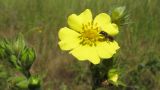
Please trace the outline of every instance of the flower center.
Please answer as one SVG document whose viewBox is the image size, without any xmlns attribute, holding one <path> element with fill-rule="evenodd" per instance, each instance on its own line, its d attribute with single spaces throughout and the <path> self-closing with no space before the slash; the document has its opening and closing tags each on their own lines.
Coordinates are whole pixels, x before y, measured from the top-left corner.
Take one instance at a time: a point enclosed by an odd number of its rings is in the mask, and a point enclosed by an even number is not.
<svg viewBox="0 0 160 90">
<path fill-rule="evenodd" d="M 91 45 L 96 45 L 96 43 L 99 39 L 101 37 L 99 33 L 100 32 L 100 28 L 96 25 L 98 24 L 94 24 L 93 26 L 93 24 L 89 22 L 90 23 L 84 24 L 83 25 L 81 35 L 80 37 L 82 40 L 81 44 L 87 44 L 93 46 Z"/>
</svg>

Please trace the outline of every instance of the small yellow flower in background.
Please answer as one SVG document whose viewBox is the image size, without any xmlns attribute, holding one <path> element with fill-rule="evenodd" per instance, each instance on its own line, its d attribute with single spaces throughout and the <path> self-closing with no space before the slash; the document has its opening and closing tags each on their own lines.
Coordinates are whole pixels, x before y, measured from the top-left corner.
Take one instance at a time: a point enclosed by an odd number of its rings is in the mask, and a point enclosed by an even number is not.
<svg viewBox="0 0 160 90">
<path fill-rule="evenodd" d="M 91 11 L 88 9 L 87 9 L 79 15 L 73 14 L 68 17 L 68 24 L 70 28 L 66 27 L 60 29 L 59 33 L 59 37 L 60 41 L 59 40 L 59 45 L 62 50 L 70 50 L 70 52 L 69 53 L 76 57 L 79 61 L 89 60 L 91 63 L 96 64 L 100 63 L 100 59 L 106 59 L 110 58 L 115 54 L 117 49 L 119 49 L 118 43 L 114 40 L 110 40 L 111 36 L 112 37 L 119 33 L 117 25 L 113 23 L 111 23 L 111 19 L 109 15 L 105 13 L 101 13 L 94 18 L 96 19 L 93 20 Z M 100 33 L 103 32 L 104 34 Z M 105 34 L 107 35 L 104 35 Z"/>
</svg>

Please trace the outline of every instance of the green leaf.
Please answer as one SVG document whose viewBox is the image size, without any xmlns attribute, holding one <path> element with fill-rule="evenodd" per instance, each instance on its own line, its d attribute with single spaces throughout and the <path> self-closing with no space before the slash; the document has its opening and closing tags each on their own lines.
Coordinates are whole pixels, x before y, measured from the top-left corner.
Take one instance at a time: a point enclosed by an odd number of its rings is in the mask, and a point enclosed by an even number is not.
<svg viewBox="0 0 160 90">
<path fill-rule="evenodd" d="M 124 87 L 127 87 L 127 85 L 121 81 L 116 82 L 119 84 L 117 85 L 120 85 Z"/>
<path fill-rule="evenodd" d="M 8 80 L 7 81 L 12 83 L 16 83 L 15 84 L 20 82 L 24 80 L 26 80 L 28 79 L 24 76 L 16 76 L 8 78 Z"/>
<path fill-rule="evenodd" d="M 22 81 L 21 81 L 15 85 L 17 86 L 17 87 L 25 89 L 28 88 L 29 83 L 27 79 Z"/>
<path fill-rule="evenodd" d="M 0 58 L 2 58 L 6 55 L 5 50 L 5 49 L 0 47 Z"/>
<path fill-rule="evenodd" d="M 4 71 L 0 71 L 0 78 L 7 78 L 5 77 L 9 74 L 8 73 Z"/>
<path fill-rule="evenodd" d="M 4 41 L 4 46 L 3 46 L 6 53 L 6 56 L 14 54 L 14 51 L 12 46 L 12 42 L 6 39 L 4 39 L 3 43 Z"/>
</svg>

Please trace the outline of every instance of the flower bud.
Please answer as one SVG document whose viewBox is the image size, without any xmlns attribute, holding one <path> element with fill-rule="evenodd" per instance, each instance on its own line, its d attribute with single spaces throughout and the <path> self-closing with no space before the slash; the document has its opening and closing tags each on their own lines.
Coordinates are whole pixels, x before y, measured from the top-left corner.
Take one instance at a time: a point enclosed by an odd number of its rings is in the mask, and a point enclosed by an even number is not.
<svg viewBox="0 0 160 90">
<path fill-rule="evenodd" d="M 31 88 L 35 87 L 39 87 L 41 82 L 41 80 L 40 76 L 36 75 L 32 76 L 29 78 L 29 84 Z"/>
<path fill-rule="evenodd" d="M 21 88 L 25 89 L 28 88 L 28 81 L 26 77 L 22 75 L 18 75 L 20 76 L 9 77 L 7 81 L 10 83 L 11 83 L 17 87 L 23 89 Z"/>
<path fill-rule="evenodd" d="M 31 65 L 32 65 L 34 61 L 36 56 L 35 52 L 33 48 L 26 48 L 22 51 L 21 55 L 20 60 L 22 64 L 25 69 L 29 69 Z"/>
<path fill-rule="evenodd" d="M 110 69 L 108 73 L 108 79 L 111 84 L 118 85 L 118 71 L 115 69 Z"/>
<path fill-rule="evenodd" d="M 15 55 L 11 55 L 10 58 L 11 62 L 14 64 L 16 64 L 18 59 L 17 58 Z"/>
<path fill-rule="evenodd" d="M 25 47 L 25 43 L 23 35 L 20 33 L 17 37 L 15 42 L 13 42 L 13 48 L 15 53 L 18 54 L 20 53 L 18 52 L 21 52 Z"/>
<path fill-rule="evenodd" d="M 10 41 L 6 40 L 3 42 L 5 43 L 4 46 L 7 56 L 14 54 L 14 49 L 13 51 L 12 43 Z"/>
<path fill-rule="evenodd" d="M 111 16 L 113 24 L 114 23 L 118 25 L 118 26 L 122 26 L 126 24 L 129 24 L 129 16 L 127 15 L 125 6 L 120 6 L 122 7 L 118 7 L 113 10 Z"/>
<path fill-rule="evenodd" d="M 0 57 L 2 57 L 7 56 L 8 58 L 8 54 L 9 55 L 13 54 L 13 52 L 10 42 L 6 39 L 4 39 L 0 41 Z"/>
<path fill-rule="evenodd" d="M 38 77 L 34 77 L 32 76 L 29 80 L 30 84 L 34 85 L 38 85 L 40 80 L 39 79 Z"/>
<path fill-rule="evenodd" d="M 111 16 L 113 20 L 117 20 L 123 17 L 124 16 L 125 6 L 120 6 L 122 7 L 118 7 L 113 10 Z"/>
<path fill-rule="evenodd" d="M 10 58 L 11 63 L 13 63 L 13 64 L 16 68 L 16 69 L 21 71 L 22 69 L 22 67 L 20 67 L 21 63 L 19 62 L 17 57 L 15 55 L 11 55 Z"/>
</svg>

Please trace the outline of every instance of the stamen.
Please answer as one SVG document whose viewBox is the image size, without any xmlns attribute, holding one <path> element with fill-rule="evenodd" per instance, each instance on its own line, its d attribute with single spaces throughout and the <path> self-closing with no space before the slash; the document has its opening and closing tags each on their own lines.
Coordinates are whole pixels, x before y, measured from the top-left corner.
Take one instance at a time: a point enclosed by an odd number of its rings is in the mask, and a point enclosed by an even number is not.
<svg viewBox="0 0 160 90">
<path fill-rule="evenodd" d="M 86 29 L 88 29 L 88 25 L 85 25 Z"/>
<path fill-rule="evenodd" d="M 90 22 L 89 22 L 85 24 L 82 24 L 82 29 L 81 36 L 79 37 L 82 41 L 81 44 L 86 45 L 84 44 L 92 45 L 90 46 L 95 45 L 96 45 L 96 42 L 100 40 L 98 39 L 102 37 L 99 35 L 99 27 L 98 27 L 96 22 L 94 25 Z"/>
<path fill-rule="evenodd" d="M 88 25 L 91 26 L 91 23 L 89 22 L 88 21 Z"/>
</svg>

